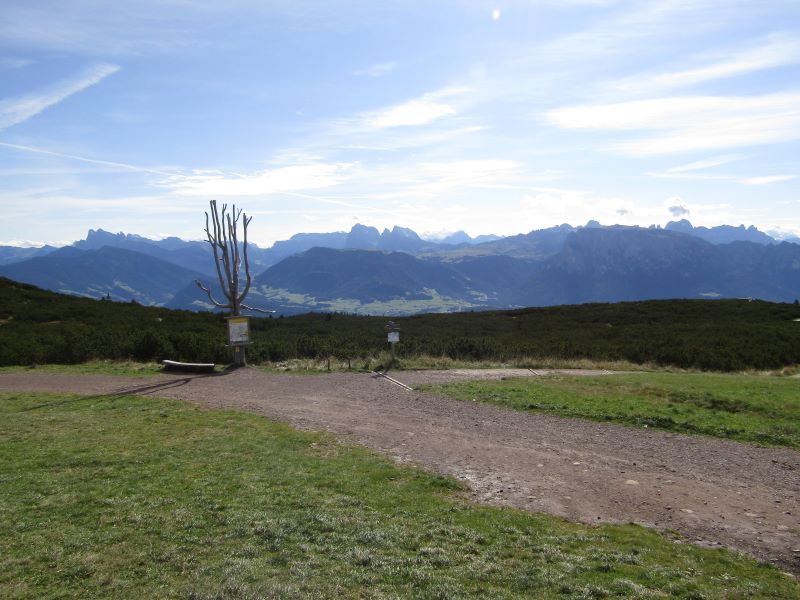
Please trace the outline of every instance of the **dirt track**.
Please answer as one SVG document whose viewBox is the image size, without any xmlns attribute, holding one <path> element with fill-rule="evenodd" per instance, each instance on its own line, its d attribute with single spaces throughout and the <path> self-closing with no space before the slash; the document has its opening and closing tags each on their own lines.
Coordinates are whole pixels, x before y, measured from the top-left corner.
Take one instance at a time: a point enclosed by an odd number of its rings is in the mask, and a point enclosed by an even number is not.
<svg viewBox="0 0 800 600">
<path fill-rule="evenodd" d="M 0 374 L 0 391 L 30 390 L 86 393 L 134 393 L 187 400 L 204 406 L 243 408 L 311 430 L 324 430 L 347 435 L 398 460 L 413 462 L 466 481 L 478 501 L 546 512 L 586 523 L 633 522 L 661 529 L 676 530 L 695 543 L 738 549 L 798 574 L 800 562 L 800 452 L 788 449 L 768 449 L 729 441 L 516 412 L 476 403 L 461 402 L 407 390 L 377 375 L 337 373 L 315 376 L 268 374 L 248 369 L 224 375 L 160 375 L 150 378 L 40 374 Z M 508 375 L 536 376 L 531 371 L 463 371 L 390 373 L 393 377 L 413 387 L 420 383 L 482 377 L 497 378 Z M 598 374 L 602 372 L 582 371 L 574 374 Z"/>
</svg>

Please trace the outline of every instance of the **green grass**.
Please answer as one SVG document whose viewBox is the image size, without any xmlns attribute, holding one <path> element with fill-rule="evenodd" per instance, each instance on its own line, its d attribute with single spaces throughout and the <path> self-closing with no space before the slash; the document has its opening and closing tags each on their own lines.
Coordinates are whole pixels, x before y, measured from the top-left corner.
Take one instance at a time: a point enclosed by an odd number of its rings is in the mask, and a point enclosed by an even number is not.
<svg viewBox="0 0 800 600">
<path fill-rule="evenodd" d="M 702 434 L 762 444 L 800 448 L 800 383 L 797 379 L 757 375 L 694 373 L 641 373 L 592 377 L 554 376 L 497 381 L 469 382 L 425 387 L 430 391 L 446 394 L 461 400 L 477 400 L 523 411 L 536 411 L 563 416 L 659 428 L 677 432 Z"/>
<path fill-rule="evenodd" d="M 728 552 L 675 543 L 641 526 L 587 527 L 521 511 L 474 507 L 462 499 L 458 483 L 411 467 L 399 467 L 363 449 L 342 445 L 329 435 L 298 432 L 255 415 L 230 411 L 205 411 L 182 402 L 136 397 L 0 394 L 0 588 L 3 599 L 32 598 L 590 598 L 614 596 L 628 598 L 798 598 L 800 587 L 794 579 L 774 569 Z"/>
<path fill-rule="evenodd" d="M 251 366 L 270 372 L 289 372 L 305 374 L 313 374 L 331 371 L 344 371 L 367 372 L 389 368 L 394 371 L 423 370 L 531 368 L 536 369 L 600 369 L 633 371 L 642 370 L 668 370 L 657 365 L 639 365 L 624 361 L 597 361 L 586 359 L 567 359 L 532 357 L 521 357 L 507 361 L 453 359 L 447 356 L 433 356 L 425 355 L 397 358 L 392 363 L 390 353 L 386 351 L 374 355 L 348 360 L 332 356 L 329 363 L 326 358 L 308 359 L 292 359 L 275 362 L 266 361 Z"/>
<path fill-rule="evenodd" d="M 96 360 L 83 363 L 66 365 L 58 364 L 51 364 L 31 366 L 16 366 L 0 367 L 0 373 L 33 373 L 37 372 L 52 373 L 79 374 L 114 375 L 131 376 L 152 376 L 162 371 L 162 365 L 155 363 L 143 363 L 131 361 Z"/>
</svg>

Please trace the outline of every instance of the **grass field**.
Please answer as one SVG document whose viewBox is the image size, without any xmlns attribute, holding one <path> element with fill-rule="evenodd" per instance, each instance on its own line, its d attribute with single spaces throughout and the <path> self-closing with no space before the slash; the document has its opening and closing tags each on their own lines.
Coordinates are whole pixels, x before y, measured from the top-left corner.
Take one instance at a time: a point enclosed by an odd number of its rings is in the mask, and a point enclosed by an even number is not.
<svg viewBox="0 0 800 600">
<path fill-rule="evenodd" d="M 567 360 L 561 359 L 523 358 L 507 362 L 451 359 L 445 356 L 421 356 L 392 360 L 389 352 L 382 352 L 377 355 L 348 360 L 335 358 L 293 359 L 273 362 L 267 361 L 248 366 L 269 372 L 291 372 L 295 374 L 320 374 L 331 371 L 367 372 L 389 368 L 396 371 L 412 370 L 521 368 L 572 368 L 628 370 L 632 371 L 646 369 L 664 370 L 655 365 L 639 365 L 623 361 L 595 361 L 584 359 Z M 154 362 L 145 363 L 133 361 L 105 360 L 95 360 L 74 364 L 47 364 L 31 366 L 0 366 L 0 373 L 50 373 L 137 376 L 152 376 L 162 371 L 162 365 Z M 217 364 L 216 371 L 223 371 L 227 364 Z"/>
<path fill-rule="evenodd" d="M 0 367 L 0 373 L 53 373 L 76 374 L 107 375 L 138 376 L 152 376 L 162 371 L 162 365 L 155 363 L 143 363 L 131 361 L 120 361 L 98 360 L 69 365 L 55 364 L 38 365 L 34 367 L 28 366 L 12 366 Z"/>
<path fill-rule="evenodd" d="M 475 507 L 461 497 L 459 483 L 412 468 L 400 467 L 363 449 L 343 445 L 330 436 L 298 432 L 258 416 L 239 412 L 202 410 L 182 402 L 136 397 L 0 394 L 0 591 L 3 598 L 519 598 L 673 597 L 678 598 L 798 598 L 800 589 L 796 581 L 775 569 L 725 551 L 704 549 L 672 541 L 638 526 L 587 527 L 521 511 Z"/>
<path fill-rule="evenodd" d="M 703 373 L 640 372 L 628 374 L 591 377 L 554 376 L 496 381 L 478 381 L 425 387 L 430 391 L 463 400 L 476 400 L 524 411 L 536 411 L 563 416 L 651 427 L 686 433 L 696 433 L 763 444 L 800 448 L 800 380 L 795 378 Z"/>
</svg>

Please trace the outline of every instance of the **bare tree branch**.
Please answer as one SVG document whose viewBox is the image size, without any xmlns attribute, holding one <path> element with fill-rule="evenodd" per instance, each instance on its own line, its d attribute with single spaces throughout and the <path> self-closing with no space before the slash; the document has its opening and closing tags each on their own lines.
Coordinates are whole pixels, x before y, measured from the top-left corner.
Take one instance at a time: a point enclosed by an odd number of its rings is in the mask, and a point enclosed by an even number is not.
<svg viewBox="0 0 800 600">
<path fill-rule="evenodd" d="M 202 290 L 206 293 L 210 301 L 216 306 L 220 308 L 228 308 L 228 304 L 223 304 L 214 299 L 212 295 L 211 290 L 205 286 L 203 284 L 200 280 L 195 280 L 196 285 Z"/>
<path fill-rule="evenodd" d="M 250 311 L 257 312 L 267 314 L 271 314 L 277 312 L 274 310 L 268 310 L 257 308 L 251 307 L 249 306 L 244 304 L 240 304 L 240 308 Z"/>
<path fill-rule="evenodd" d="M 222 251 L 223 261 L 223 265 L 226 279 L 222 289 L 225 295 L 232 304 L 236 295 L 231 285 L 233 280 L 230 260 L 231 256 L 229 245 L 230 241 L 225 228 L 226 224 L 226 218 L 227 204 L 223 204 L 221 213 L 217 220 L 219 229 L 218 234 L 217 241 Z M 228 215 L 228 224 L 231 221 Z M 231 309 L 236 309 L 232 305 Z"/>
<path fill-rule="evenodd" d="M 213 297 L 210 290 L 199 281 L 195 282 L 204 291 L 215 306 L 229 309 L 232 316 L 239 315 L 242 308 L 256 312 L 267 313 L 275 312 L 246 306 L 242 302 L 250 291 L 252 280 L 248 257 L 248 227 L 252 219 L 234 205 L 229 213 L 227 204 L 223 204 L 220 211 L 215 200 L 210 200 L 210 212 L 205 212 L 206 220 L 205 234 L 213 252 L 215 267 L 222 292 L 228 303 L 217 302 Z M 244 266 L 244 289 L 240 292 L 240 273 Z M 242 226 L 242 242 L 240 246 L 238 233 L 240 222 Z"/>
<path fill-rule="evenodd" d="M 222 247 L 223 251 L 223 255 L 221 258 L 219 252 L 220 245 L 218 241 L 220 232 L 216 201 L 212 200 L 210 203 L 213 225 L 213 234 L 209 232 L 208 225 L 209 216 L 207 212 L 205 213 L 206 217 L 206 232 L 208 241 L 212 248 L 214 258 L 214 262 L 220 285 L 220 288 L 225 296 L 230 300 L 223 276 L 223 272 L 220 265 L 220 261 L 224 261 L 224 246 Z"/>
<path fill-rule="evenodd" d="M 245 288 L 239 298 L 239 302 L 243 301 L 248 293 L 251 286 L 251 275 L 249 269 L 249 263 L 247 253 L 247 247 L 248 243 L 247 236 L 248 225 L 253 218 L 245 216 L 243 223 L 243 254 L 245 270 L 246 280 Z"/>
</svg>

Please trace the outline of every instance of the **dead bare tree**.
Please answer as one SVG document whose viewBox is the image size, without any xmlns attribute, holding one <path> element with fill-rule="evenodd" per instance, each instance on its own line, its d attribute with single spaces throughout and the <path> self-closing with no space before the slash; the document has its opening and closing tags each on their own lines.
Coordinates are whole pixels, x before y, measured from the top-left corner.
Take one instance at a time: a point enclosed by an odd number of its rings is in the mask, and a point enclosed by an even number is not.
<svg viewBox="0 0 800 600">
<path fill-rule="evenodd" d="M 206 293 L 213 305 L 219 308 L 228 309 L 231 317 L 240 316 L 242 309 L 265 313 L 272 312 L 251 307 L 243 303 L 251 287 L 251 277 L 247 253 L 248 247 L 247 231 L 251 218 L 233 205 L 231 213 L 227 211 L 227 204 L 222 205 L 221 211 L 218 210 L 216 200 L 210 200 L 210 212 L 205 212 L 206 220 L 205 234 L 212 248 L 215 266 L 221 290 L 226 302 L 215 300 L 210 288 L 204 285 L 202 281 L 196 280 L 197 286 Z M 237 347 L 235 355 L 236 364 L 244 365 L 244 347 Z M 240 274 L 244 267 L 244 287 L 240 293 Z M 240 245 L 238 231 L 241 221 L 243 238 Z"/>
</svg>

